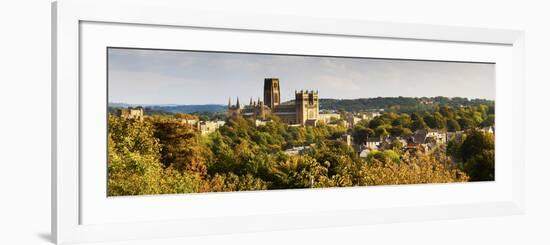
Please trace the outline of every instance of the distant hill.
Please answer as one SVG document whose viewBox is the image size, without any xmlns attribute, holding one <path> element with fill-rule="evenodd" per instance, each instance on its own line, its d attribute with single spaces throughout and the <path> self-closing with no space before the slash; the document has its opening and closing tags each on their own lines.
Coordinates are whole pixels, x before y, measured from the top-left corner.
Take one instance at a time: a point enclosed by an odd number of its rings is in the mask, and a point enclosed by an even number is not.
<svg viewBox="0 0 550 245">
<path fill-rule="evenodd" d="M 453 98 L 443 97 L 377 97 L 375 98 L 345 99 L 320 99 L 320 110 L 327 110 L 355 112 L 384 109 L 385 111 L 408 112 L 432 110 L 435 106 L 442 106 L 444 105 L 452 107 L 469 106 L 476 106 L 482 104 L 494 106 L 494 100 L 461 98 L 457 97 Z M 112 111 L 116 108 L 122 108 L 142 106 L 146 114 L 173 114 L 177 113 L 198 114 L 206 114 L 211 115 L 226 111 L 227 105 L 212 104 L 192 105 L 177 105 L 173 104 L 163 105 L 148 105 L 117 103 L 110 103 L 108 108 Z M 294 104 L 293 100 L 281 103 L 284 104 Z"/>
<path fill-rule="evenodd" d="M 348 99 L 341 100 L 337 99 L 320 99 L 320 109 L 331 110 L 356 111 L 362 111 L 383 109 L 385 110 L 401 112 L 410 112 L 428 110 L 432 109 L 436 106 L 448 106 L 452 107 L 469 106 L 476 106 L 481 104 L 494 105 L 494 101 L 483 99 L 473 99 L 454 97 L 456 98 L 440 97 L 378 97 L 374 98 Z"/>
<path fill-rule="evenodd" d="M 115 103 L 110 103 L 109 106 L 110 109 L 119 108 L 135 107 L 139 106 L 143 107 L 146 114 L 157 114 L 164 113 L 168 114 L 183 113 L 188 113 L 186 114 L 195 113 L 211 113 L 222 112 L 226 111 L 227 107 L 226 105 L 211 104 L 197 105 L 145 105 L 137 104 Z"/>
</svg>

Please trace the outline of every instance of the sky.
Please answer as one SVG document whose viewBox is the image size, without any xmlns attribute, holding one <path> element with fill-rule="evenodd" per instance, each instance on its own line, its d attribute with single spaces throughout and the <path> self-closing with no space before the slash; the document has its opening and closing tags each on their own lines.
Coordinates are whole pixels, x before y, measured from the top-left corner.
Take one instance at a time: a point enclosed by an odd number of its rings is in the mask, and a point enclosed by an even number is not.
<svg viewBox="0 0 550 245">
<path fill-rule="evenodd" d="M 495 65 L 483 63 L 439 62 L 429 61 L 352 58 L 232 53 L 108 48 L 108 82 L 110 103 L 148 104 L 227 104 L 229 96 L 234 103 L 238 96 L 241 102 L 248 103 L 251 97 L 256 100 L 263 97 L 263 78 L 280 78 L 281 101 L 293 100 L 295 90 L 318 90 L 320 98 L 349 99 L 377 97 L 432 97 L 437 96 L 478 98 L 495 100 Z"/>
</svg>

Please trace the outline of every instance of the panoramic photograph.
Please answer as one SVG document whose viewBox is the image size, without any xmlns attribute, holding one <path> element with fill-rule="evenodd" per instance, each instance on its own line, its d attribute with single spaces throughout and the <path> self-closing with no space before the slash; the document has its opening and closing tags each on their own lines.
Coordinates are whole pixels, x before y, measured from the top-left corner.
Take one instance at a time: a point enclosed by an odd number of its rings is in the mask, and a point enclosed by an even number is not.
<svg viewBox="0 0 550 245">
<path fill-rule="evenodd" d="M 107 48 L 108 143 L 107 172 L 107 196 L 122 196 L 222 192 L 367 186 L 495 181 L 495 63 L 415 60 L 276 54 L 117 48 Z"/>
</svg>

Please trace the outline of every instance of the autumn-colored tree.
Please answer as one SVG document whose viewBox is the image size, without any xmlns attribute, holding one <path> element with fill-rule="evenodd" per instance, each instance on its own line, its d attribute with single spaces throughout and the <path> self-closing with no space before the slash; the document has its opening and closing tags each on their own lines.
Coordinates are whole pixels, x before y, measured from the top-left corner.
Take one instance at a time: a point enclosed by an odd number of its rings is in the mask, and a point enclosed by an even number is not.
<svg viewBox="0 0 550 245">
<path fill-rule="evenodd" d="M 468 181 L 468 176 L 458 169 L 446 166 L 432 156 L 426 155 L 415 155 L 411 156 L 405 156 L 399 163 L 389 160 L 380 161 L 376 159 L 370 164 L 364 165 L 362 172 L 362 180 L 361 184 L 366 185 L 385 185 L 408 184 L 435 183 L 462 182 Z"/>
<path fill-rule="evenodd" d="M 310 188 L 400 184 L 437 183 L 467 181 L 494 180 L 494 135 L 478 131 L 479 127 L 494 125 L 494 105 L 463 104 L 469 101 L 464 98 L 441 98 L 435 100 L 443 105 L 410 105 L 407 109 L 416 108 L 413 112 L 405 112 L 397 106 L 370 120 L 361 120 L 350 130 L 342 123 L 320 123 L 315 126 L 293 126 L 285 124 L 276 116 L 268 115 L 265 125 L 256 126 L 253 119 L 236 116 L 227 117 L 214 114 L 162 114 L 148 115 L 141 121 L 109 116 L 108 157 L 108 195 L 129 195 L 237 191 L 275 189 Z M 456 133 L 446 145 L 438 145 L 433 141 L 434 148 L 418 151 L 407 150 L 399 137 L 413 136 L 413 130 L 426 128 L 445 130 Z M 209 135 L 202 135 L 194 125 L 188 125 L 185 120 L 204 120 L 210 118 L 223 118 L 225 125 Z M 366 159 L 359 158 L 358 151 L 367 138 L 377 136 L 385 139 L 377 150 L 371 152 Z M 345 134 L 351 134 L 356 145 L 350 146 L 340 138 Z M 300 147 L 300 154 L 284 151 L 294 147 Z"/>
<path fill-rule="evenodd" d="M 160 146 L 157 139 L 153 135 L 153 128 L 150 123 L 137 120 L 123 120 L 117 117 L 109 116 L 108 143 L 108 196 L 131 195 L 156 194 L 161 192 L 162 166 L 160 162 Z"/>
<path fill-rule="evenodd" d="M 222 175 L 218 174 L 214 175 L 210 180 L 208 184 L 209 186 L 209 191 L 216 192 L 242 191 L 263 190 L 268 189 L 269 185 L 268 183 L 260 179 L 256 178 L 249 174 L 241 176 L 236 175 L 232 173 L 222 174 Z"/>
<path fill-rule="evenodd" d="M 167 167 L 172 167 L 181 172 L 194 173 L 201 177 L 205 177 L 207 172 L 206 163 L 206 159 L 208 155 L 208 150 L 200 143 L 200 135 L 193 126 L 181 123 L 177 121 L 169 119 L 160 119 L 155 121 L 154 122 L 154 136 L 158 139 L 161 146 L 161 162 Z"/>
</svg>

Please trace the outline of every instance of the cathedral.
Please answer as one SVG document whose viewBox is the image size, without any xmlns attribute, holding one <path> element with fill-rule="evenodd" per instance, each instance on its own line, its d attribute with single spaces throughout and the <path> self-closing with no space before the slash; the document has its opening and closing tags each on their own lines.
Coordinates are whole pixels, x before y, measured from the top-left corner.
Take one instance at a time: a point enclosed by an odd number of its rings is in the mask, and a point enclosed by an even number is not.
<svg viewBox="0 0 550 245">
<path fill-rule="evenodd" d="M 239 115 L 246 117 L 254 118 L 258 120 L 265 120 L 267 115 L 272 114 L 278 116 L 284 123 L 292 125 L 298 124 L 312 126 L 316 125 L 319 118 L 319 96 L 317 91 L 295 91 L 295 100 L 282 103 L 280 97 L 280 83 L 278 78 L 266 78 L 264 81 L 264 85 L 263 102 L 259 97 L 257 101 L 255 101 L 251 98 L 248 105 L 241 104 L 238 98 L 235 105 L 232 105 L 230 99 L 228 105 L 228 116 Z"/>
</svg>

